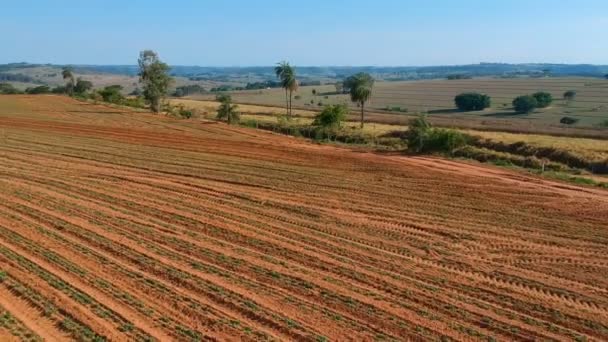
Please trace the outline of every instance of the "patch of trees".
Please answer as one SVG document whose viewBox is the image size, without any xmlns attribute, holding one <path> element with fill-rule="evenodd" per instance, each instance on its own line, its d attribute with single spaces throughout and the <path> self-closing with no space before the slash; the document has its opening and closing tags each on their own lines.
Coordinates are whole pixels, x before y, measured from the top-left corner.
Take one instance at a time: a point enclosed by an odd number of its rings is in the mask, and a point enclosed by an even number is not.
<svg viewBox="0 0 608 342">
<path fill-rule="evenodd" d="M 451 74 L 453 75 L 448 75 L 447 78 L 449 80 L 459 80 L 472 79 L 472 77 L 471 75 L 461 74 Z"/>
<path fill-rule="evenodd" d="M 16 73 L 18 74 L 8 73 L 0 73 L 0 81 L 11 82 L 35 83 L 41 83 L 40 81 L 33 78 L 27 75 Z"/>
<path fill-rule="evenodd" d="M 238 91 L 245 90 L 245 88 L 243 87 L 236 87 L 228 85 L 223 85 L 221 86 L 215 87 L 210 89 L 210 92 L 221 92 Z"/>
<path fill-rule="evenodd" d="M 244 89 L 249 90 L 255 90 L 271 88 L 279 88 L 281 87 L 281 83 L 276 81 L 268 80 L 269 81 L 247 83 L 247 84 Z"/>
<path fill-rule="evenodd" d="M 0 94 L 9 95 L 14 94 L 18 94 L 23 93 L 18 89 L 13 86 L 13 85 L 6 83 L 0 83 Z"/>
<path fill-rule="evenodd" d="M 464 111 L 480 111 L 485 109 L 491 106 L 491 99 L 488 95 L 477 93 L 472 92 L 470 93 L 464 93 L 456 96 L 454 100 L 456 105 L 459 110 Z"/>
<path fill-rule="evenodd" d="M 43 86 L 31 87 L 27 88 L 25 91 L 25 93 L 30 94 L 50 94 L 52 91 L 50 87 L 46 85 L 41 85 Z"/>
<path fill-rule="evenodd" d="M 533 112 L 536 108 L 545 108 L 551 105 L 553 101 L 553 98 L 551 94 L 546 92 L 538 92 L 531 95 L 526 95 L 520 96 L 514 99 L 512 103 L 514 108 L 516 112 L 521 114 L 525 114 Z"/>
<path fill-rule="evenodd" d="M 178 97 L 191 96 L 189 95 L 201 94 L 206 92 L 205 88 L 199 85 L 184 85 L 186 86 L 181 86 L 176 88 L 175 93 L 174 91 L 173 96 Z"/>
<path fill-rule="evenodd" d="M 300 81 L 300 86 L 320 86 L 322 85 L 321 81 L 302 81 L 301 83 Z"/>
</svg>

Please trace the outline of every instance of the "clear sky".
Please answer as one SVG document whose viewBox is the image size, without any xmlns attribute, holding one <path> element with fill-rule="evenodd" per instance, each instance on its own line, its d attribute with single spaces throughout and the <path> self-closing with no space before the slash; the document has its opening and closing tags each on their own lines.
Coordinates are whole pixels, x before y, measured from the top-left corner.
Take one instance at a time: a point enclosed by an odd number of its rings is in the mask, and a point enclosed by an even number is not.
<svg viewBox="0 0 608 342">
<path fill-rule="evenodd" d="M 155 49 L 166 62 L 175 65 L 233 66 L 269 65 L 285 59 L 297 65 L 371 65 L 384 66 L 465 64 L 483 62 L 506 62 L 513 63 L 538 62 L 608 64 L 608 0 L 300 0 L 172 0 L 77 0 L 0 0 L 0 63 L 25 61 L 39 63 L 78 64 L 135 64 L 139 50 Z"/>
</svg>

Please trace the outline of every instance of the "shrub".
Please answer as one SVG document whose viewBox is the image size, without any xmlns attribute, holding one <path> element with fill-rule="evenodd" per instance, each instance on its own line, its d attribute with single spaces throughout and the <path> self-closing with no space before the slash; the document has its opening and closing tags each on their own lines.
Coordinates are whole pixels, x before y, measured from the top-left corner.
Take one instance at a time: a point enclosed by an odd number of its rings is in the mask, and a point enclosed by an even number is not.
<svg viewBox="0 0 608 342">
<path fill-rule="evenodd" d="M 580 119 L 569 117 L 563 117 L 560 121 L 561 124 L 572 125 L 572 124 L 576 124 L 579 120 Z"/>
<path fill-rule="evenodd" d="M 302 97 L 299 95 L 297 95 L 293 98 L 295 98 L 295 100 L 301 100 Z"/>
<path fill-rule="evenodd" d="M 43 85 L 45 86 L 39 86 L 31 88 L 27 88 L 26 91 L 27 94 L 46 94 L 51 93 L 51 90 L 49 86 Z"/>
<path fill-rule="evenodd" d="M 220 94 L 216 96 L 216 101 L 221 102 L 217 112 L 217 118 L 220 120 L 226 120 L 228 124 L 238 123 L 240 120 L 240 114 L 238 110 L 238 106 L 233 104 L 231 96 L 227 94 Z"/>
<path fill-rule="evenodd" d="M 468 136 L 455 130 L 439 128 L 433 128 L 427 120 L 426 116 L 422 115 L 417 118 L 410 121 L 408 132 L 406 136 L 408 143 L 408 148 L 416 153 L 433 152 L 445 152 L 451 154 L 456 150 L 467 145 L 469 140 Z"/>
<path fill-rule="evenodd" d="M 127 106 L 141 109 L 145 108 L 145 101 L 143 97 L 139 96 L 138 97 L 124 98 L 121 102 L 121 104 Z"/>
<path fill-rule="evenodd" d="M 513 106 L 516 112 L 521 113 L 530 113 L 535 110 L 538 106 L 538 102 L 536 98 L 530 95 L 524 95 L 518 97 L 513 100 Z"/>
<path fill-rule="evenodd" d="M 337 127 L 341 126 L 341 123 L 346 119 L 348 112 L 347 106 L 343 104 L 337 105 L 330 105 L 326 107 L 323 111 L 316 116 L 313 125 L 317 126 L 328 127 Z"/>
<path fill-rule="evenodd" d="M 551 94 L 546 92 L 538 92 L 532 95 L 535 99 L 536 99 L 538 107 L 539 108 L 545 108 L 549 106 L 550 106 L 553 101 L 553 98 Z"/>
<path fill-rule="evenodd" d="M 21 93 L 21 91 L 13 86 L 13 85 L 6 83 L 0 83 L 0 94 L 17 94 Z"/>
<path fill-rule="evenodd" d="M 570 91 L 566 91 L 563 95 L 564 100 L 569 101 L 570 101 L 574 100 L 577 94 L 578 93 L 574 90 L 568 90 Z"/>
<path fill-rule="evenodd" d="M 105 102 L 108 102 L 118 104 L 122 103 L 124 101 L 124 97 L 121 92 L 123 88 L 122 86 L 118 85 L 110 85 L 112 86 L 107 86 L 101 90 L 99 90 L 99 93 L 102 97 Z"/>
<path fill-rule="evenodd" d="M 57 86 L 50 91 L 54 94 L 66 94 L 67 92 L 67 88 L 64 86 Z"/>
<path fill-rule="evenodd" d="M 321 107 L 323 106 L 323 102 L 319 101 L 317 105 Z"/>
<path fill-rule="evenodd" d="M 89 81 L 78 78 L 76 84 L 74 88 L 74 92 L 81 95 L 85 93 L 93 88 L 93 83 Z"/>
<path fill-rule="evenodd" d="M 479 111 L 484 109 L 490 107 L 491 103 L 491 98 L 487 95 L 476 93 L 464 93 L 455 97 L 455 103 L 458 109 L 465 111 Z"/>
</svg>

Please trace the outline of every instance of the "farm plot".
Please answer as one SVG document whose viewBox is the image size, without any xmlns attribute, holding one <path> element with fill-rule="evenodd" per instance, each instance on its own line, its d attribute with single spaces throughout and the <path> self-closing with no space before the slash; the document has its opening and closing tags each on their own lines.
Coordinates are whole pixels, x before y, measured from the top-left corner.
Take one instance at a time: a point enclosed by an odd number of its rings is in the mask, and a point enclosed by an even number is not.
<svg viewBox="0 0 608 342">
<path fill-rule="evenodd" d="M 537 340 L 606 340 L 608 336 L 608 214 L 608 192 L 565 185 L 506 171 L 432 158 L 410 158 L 359 153 L 259 131 L 202 121 L 183 121 L 85 104 L 60 97 L 2 96 L 0 104 L 0 314 L 13 319 L 1 321 L 0 336 L 28 340 L 300 340 Z"/>
<path fill-rule="evenodd" d="M 424 112 L 444 120 L 457 119 L 503 121 L 508 120 L 530 125 L 548 125 L 559 126 L 560 119 L 564 116 L 574 117 L 580 120 L 577 125 L 587 127 L 598 125 L 608 119 L 608 81 L 596 78 L 564 77 L 560 78 L 521 78 L 509 79 L 483 78 L 467 80 L 437 80 L 390 82 L 376 82 L 372 99 L 368 106 L 369 111 L 379 111 L 390 110 L 391 116 Z M 328 104 L 348 103 L 355 111 L 355 105 L 351 103 L 348 95 L 335 95 L 336 88 L 332 85 L 302 87 L 295 95 L 294 106 L 303 109 L 319 109 Z M 517 96 L 535 93 L 541 91 L 550 92 L 555 100 L 552 106 L 528 115 L 515 115 L 512 106 L 512 100 Z M 284 92 L 280 89 L 233 92 L 234 101 L 242 103 L 283 106 L 285 101 Z M 460 113 L 455 110 L 454 97 L 462 92 L 479 92 L 492 96 L 492 108 L 479 112 Z M 570 90 L 576 91 L 576 98 L 571 101 L 562 100 L 564 93 Z M 212 99 L 214 96 L 199 96 L 198 99 Z"/>
</svg>

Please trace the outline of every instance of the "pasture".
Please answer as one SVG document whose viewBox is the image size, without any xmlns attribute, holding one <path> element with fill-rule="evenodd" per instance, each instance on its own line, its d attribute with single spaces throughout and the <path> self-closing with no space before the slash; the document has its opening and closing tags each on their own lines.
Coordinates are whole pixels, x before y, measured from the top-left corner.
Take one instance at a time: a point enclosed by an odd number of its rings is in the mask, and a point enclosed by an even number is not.
<svg viewBox="0 0 608 342">
<path fill-rule="evenodd" d="M 557 183 L 507 170 L 429 157 L 385 156 L 314 144 L 299 139 L 202 120 L 183 120 L 85 103 L 59 96 L 0 96 L 0 337 L 16 336 L 26 340 L 252 340 L 296 340 L 307 341 L 350 340 L 608 340 L 608 207 L 606 191 Z"/>
<path fill-rule="evenodd" d="M 384 82 L 376 82 L 372 99 L 368 107 L 371 112 L 385 111 L 394 114 L 418 113 L 423 112 L 442 120 L 497 121 L 515 121 L 520 126 L 553 126 L 560 127 L 560 119 L 566 115 L 581 120 L 575 125 L 581 127 L 590 127 L 595 126 L 608 119 L 608 80 L 593 78 L 571 77 L 551 78 L 481 78 L 466 80 L 439 80 Z M 294 101 L 294 108 L 318 110 L 322 105 L 344 103 L 348 103 L 354 110 L 358 109 L 350 102 L 348 95 L 335 95 L 335 85 L 301 87 L 295 95 L 300 97 Z M 514 115 L 511 103 L 514 98 L 520 95 L 531 94 L 539 91 L 545 91 L 552 94 L 555 100 L 551 107 L 538 110 L 532 114 Z M 240 103 L 285 106 L 285 92 L 281 89 L 260 90 L 236 92 L 232 94 L 235 101 Z M 464 92 L 479 92 L 492 96 L 492 108 L 479 112 L 457 112 L 454 103 L 454 96 Z M 571 89 L 577 92 L 576 98 L 572 101 L 563 100 L 563 94 Z M 212 99 L 212 94 L 195 97 L 199 99 Z M 318 95 L 312 95 L 313 88 Z"/>
</svg>

